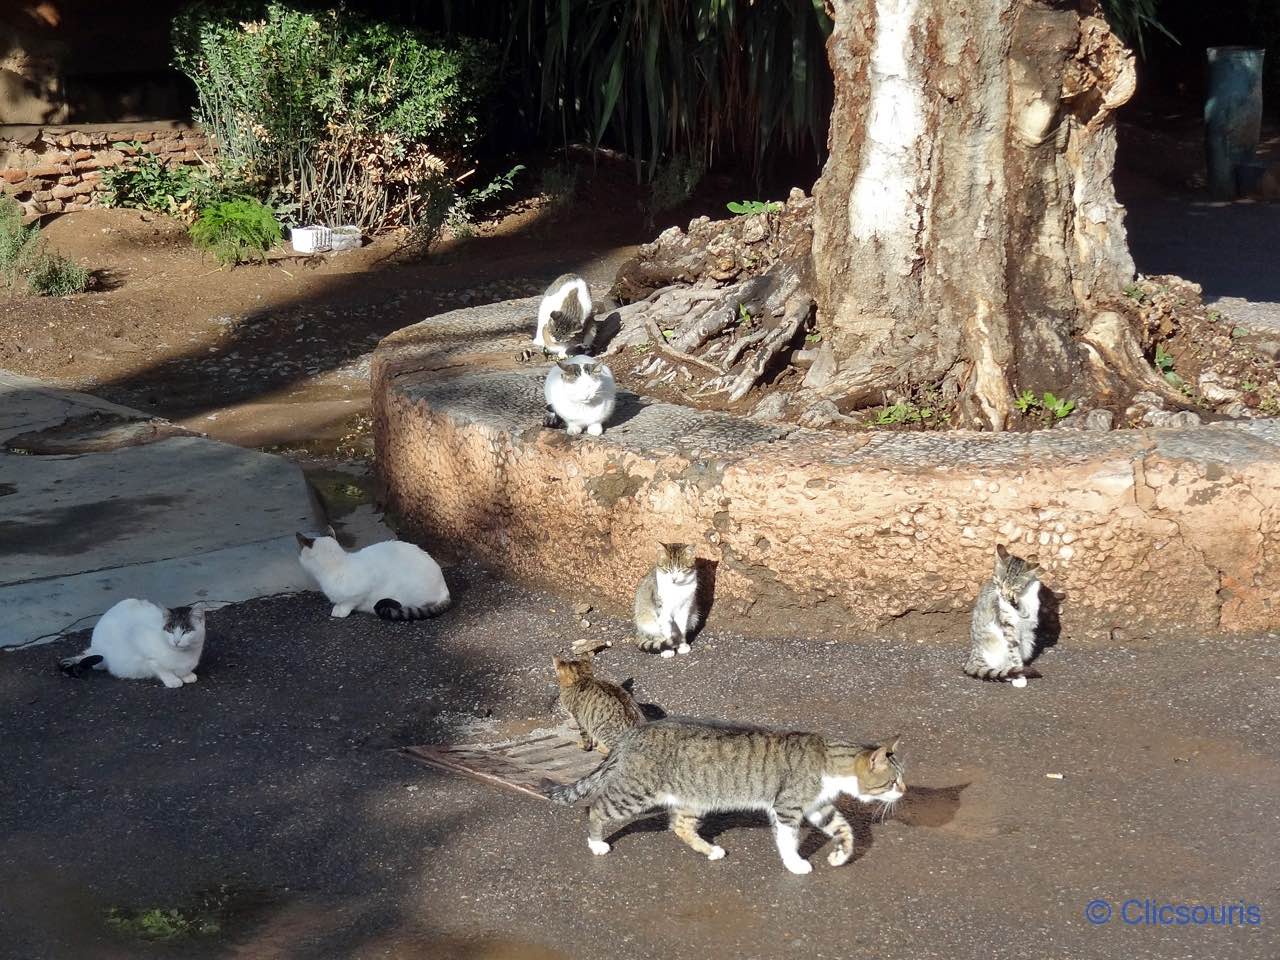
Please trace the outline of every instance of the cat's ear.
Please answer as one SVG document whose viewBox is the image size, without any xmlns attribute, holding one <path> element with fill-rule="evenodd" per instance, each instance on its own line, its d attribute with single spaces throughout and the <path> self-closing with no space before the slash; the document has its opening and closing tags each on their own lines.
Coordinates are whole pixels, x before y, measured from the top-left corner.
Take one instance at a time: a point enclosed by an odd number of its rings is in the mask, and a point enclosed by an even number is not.
<svg viewBox="0 0 1280 960">
<path fill-rule="evenodd" d="M 603 364 L 597 360 L 585 366 L 585 369 L 587 373 L 594 377 L 599 375 Z"/>
<path fill-rule="evenodd" d="M 563 359 L 557 361 L 556 366 L 565 374 L 572 376 L 576 376 L 578 371 L 577 369 L 577 365 Z"/>
<path fill-rule="evenodd" d="M 1008 560 L 1010 555 L 1004 544 L 997 544 L 996 551 L 998 559 L 1003 562 Z"/>
<path fill-rule="evenodd" d="M 192 606 L 190 609 L 190 620 L 195 625 L 203 624 L 205 619 L 205 610 L 199 606 Z"/>
<path fill-rule="evenodd" d="M 887 744 L 883 745 L 887 750 L 887 756 L 893 756 L 896 754 L 900 744 L 900 736 L 895 735 Z"/>
<path fill-rule="evenodd" d="M 888 758 L 892 751 L 888 745 L 881 745 L 873 750 L 869 762 L 871 770 L 875 772 L 881 772 L 889 767 Z"/>
<path fill-rule="evenodd" d="M 296 533 L 295 536 L 300 548 L 305 549 L 311 548 L 314 544 L 315 540 L 305 536 L 301 533 Z"/>
<path fill-rule="evenodd" d="M 336 533 L 331 525 L 326 525 L 325 536 L 330 538 L 337 539 Z"/>
</svg>

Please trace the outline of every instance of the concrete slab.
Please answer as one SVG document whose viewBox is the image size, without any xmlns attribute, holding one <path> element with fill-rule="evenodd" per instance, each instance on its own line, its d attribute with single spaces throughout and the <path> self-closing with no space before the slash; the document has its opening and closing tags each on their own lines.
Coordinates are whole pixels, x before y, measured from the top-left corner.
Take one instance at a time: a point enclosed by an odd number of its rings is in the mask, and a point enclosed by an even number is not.
<svg viewBox="0 0 1280 960">
<path fill-rule="evenodd" d="M 181 435 L 147 444 L 78 455 L 26 456 L 0 452 L 0 647 L 51 639 L 67 629 L 83 629 L 114 602 L 128 596 L 144 596 L 169 606 L 205 601 L 212 605 L 311 588 L 311 583 L 297 564 L 293 532 L 315 527 L 319 519 L 309 487 L 297 466 L 283 459 L 202 438 Z M 51 427 L 94 410 L 141 421 L 146 415 L 82 394 L 57 389 L 0 371 L 0 439 Z"/>
</svg>

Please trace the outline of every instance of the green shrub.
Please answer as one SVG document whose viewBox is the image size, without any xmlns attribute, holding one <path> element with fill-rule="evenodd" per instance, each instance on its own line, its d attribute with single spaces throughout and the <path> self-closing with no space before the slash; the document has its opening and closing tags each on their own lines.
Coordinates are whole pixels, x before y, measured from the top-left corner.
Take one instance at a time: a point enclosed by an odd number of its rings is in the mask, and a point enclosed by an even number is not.
<svg viewBox="0 0 1280 960">
<path fill-rule="evenodd" d="M 265 260 L 266 253 L 282 239 L 282 231 L 272 209 L 256 200 L 242 198 L 216 203 L 202 210 L 188 231 L 196 247 L 211 252 L 221 265 L 232 265 L 254 259 Z"/>
<path fill-rule="evenodd" d="M 0 273 L 6 285 L 12 284 L 25 266 L 30 263 L 39 246 L 39 225 L 24 226 L 21 206 L 11 198 L 0 196 Z"/>
<path fill-rule="evenodd" d="M 218 143 L 223 169 L 253 185 L 259 196 L 274 188 L 296 202 L 299 222 L 354 223 L 369 231 L 400 224 L 412 225 L 448 184 L 447 170 L 464 157 L 480 133 L 480 110 L 494 82 L 496 58 L 487 43 L 463 39 L 447 43 L 422 32 L 374 22 L 337 10 L 305 11 L 280 3 L 230 5 L 203 1 L 186 9 L 174 22 L 175 63 L 197 87 L 199 118 Z"/>
<path fill-rule="evenodd" d="M 23 225 L 21 207 L 10 197 L 0 197 L 0 273 L 6 285 L 11 285 L 21 276 L 25 276 L 29 288 L 38 295 L 61 296 L 83 292 L 88 286 L 91 272 L 63 256 L 49 251 L 37 224 Z"/>
<path fill-rule="evenodd" d="M 102 199 L 108 206 L 134 208 L 189 217 L 201 206 L 211 201 L 218 190 L 209 171 L 185 166 L 171 166 L 155 155 L 139 154 L 103 174 L 103 181 L 106 188 Z M 117 149 L 128 144 L 116 144 Z"/>
<path fill-rule="evenodd" d="M 42 249 L 27 270 L 27 284 L 34 293 L 44 296 L 64 296 L 82 292 L 87 288 L 90 277 L 89 270 L 78 265 L 62 255 Z"/>
</svg>

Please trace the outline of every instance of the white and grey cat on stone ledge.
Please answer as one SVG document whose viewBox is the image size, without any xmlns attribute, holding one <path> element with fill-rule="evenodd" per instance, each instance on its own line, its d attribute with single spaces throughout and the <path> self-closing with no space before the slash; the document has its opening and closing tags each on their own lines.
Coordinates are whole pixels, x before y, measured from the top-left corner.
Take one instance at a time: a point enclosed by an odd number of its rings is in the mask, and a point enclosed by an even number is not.
<svg viewBox="0 0 1280 960">
<path fill-rule="evenodd" d="M 536 329 L 533 339 L 534 347 L 540 348 L 546 354 L 562 358 L 574 354 L 591 352 L 595 337 L 594 306 L 587 283 L 580 277 L 572 273 L 559 276 L 546 290 L 539 306 Z M 526 349 L 525 358 L 530 358 L 535 351 Z"/>
<path fill-rule="evenodd" d="M 544 397 L 548 408 L 543 426 L 556 427 L 563 423 L 568 433 L 574 435 L 585 432 L 592 436 L 600 436 L 615 408 L 617 391 L 613 376 L 609 368 L 600 361 L 580 354 L 558 362 L 548 372 L 544 385 Z"/>
</svg>

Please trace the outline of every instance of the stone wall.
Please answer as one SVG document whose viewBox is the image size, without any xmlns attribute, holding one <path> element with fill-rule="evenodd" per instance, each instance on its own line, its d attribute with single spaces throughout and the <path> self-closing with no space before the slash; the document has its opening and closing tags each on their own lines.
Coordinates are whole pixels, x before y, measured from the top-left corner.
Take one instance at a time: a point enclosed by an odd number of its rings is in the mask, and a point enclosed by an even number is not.
<svg viewBox="0 0 1280 960">
<path fill-rule="evenodd" d="M 859 635 L 909 617 L 928 617 L 962 645 L 974 596 L 990 572 L 998 542 L 1043 563 L 1046 585 L 1062 597 L 1062 629 L 1072 637 L 1200 636 L 1274 629 L 1280 621 L 1280 421 L 1094 433 L 1054 430 L 1026 434 L 839 432 L 812 430 L 624 397 L 602 438 L 542 429 L 541 367 L 521 367 L 511 359 L 532 330 L 536 299 L 456 311 L 402 331 L 382 343 L 372 364 L 377 460 L 390 508 L 403 520 L 403 533 L 426 544 L 455 546 L 505 572 L 623 614 L 660 541 L 686 541 L 715 564 L 715 619 L 719 625 L 765 634 Z"/>
<path fill-rule="evenodd" d="M 154 123 L 150 124 L 107 124 L 74 126 L 0 126 L 0 189 L 19 202 L 28 218 L 100 205 L 104 172 L 125 163 L 130 157 L 140 154 L 158 155 L 171 164 L 196 164 L 212 155 L 211 142 L 198 127 L 181 123 Z"/>
</svg>

